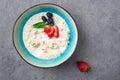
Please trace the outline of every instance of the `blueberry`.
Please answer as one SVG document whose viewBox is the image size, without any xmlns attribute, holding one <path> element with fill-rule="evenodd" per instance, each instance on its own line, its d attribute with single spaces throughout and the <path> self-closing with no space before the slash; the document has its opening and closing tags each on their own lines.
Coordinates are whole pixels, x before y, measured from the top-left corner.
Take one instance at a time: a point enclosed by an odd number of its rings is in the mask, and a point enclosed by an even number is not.
<svg viewBox="0 0 120 80">
<path fill-rule="evenodd" d="M 53 23 L 53 19 L 52 18 L 48 18 L 47 23 L 49 24 Z"/>
<path fill-rule="evenodd" d="M 53 14 L 49 12 L 46 14 L 48 18 L 52 18 Z"/>
<path fill-rule="evenodd" d="M 48 19 L 44 16 L 42 16 L 42 19 L 45 23 L 47 20 Z"/>
</svg>

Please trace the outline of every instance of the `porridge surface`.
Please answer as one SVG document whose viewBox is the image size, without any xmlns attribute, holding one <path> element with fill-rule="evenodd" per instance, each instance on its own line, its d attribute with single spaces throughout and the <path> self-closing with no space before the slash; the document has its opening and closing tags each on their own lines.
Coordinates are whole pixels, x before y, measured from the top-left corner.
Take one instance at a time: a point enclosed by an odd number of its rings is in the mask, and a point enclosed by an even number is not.
<svg viewBox="0 0 120 80">
<path fill-rule="evenodd" d="M 57 25 L 59 29 L 59 36 L 58 38 L 52 37 L 54 38 L 49 38 L 47 34 L 46 36 L 46 33 L 45 33 L 43 28 L 39 28 L 37 29 L 32 27 L 34 26 L 31 26 L 37 22 L 41 22 L 42 21 L 41 16 L 44 16 L 42 15 L 46 16 L 46 12 L 42 12 L 44 13 L 40 13 L 33 16 L 27 21 L 24 27 L 23 34 L 23 40 L 26 47 L 31 54 L 39 58 L 48 59 L 58 56 L 64 52 L 64 51 L 68 45 L 69 41 L 69 30 L 66 23 L 65 23 L 64 19 L 63 19 L 59 16 L 58 15 L 53 13 L 53 17 L 55 25 Z"/>
</svg>

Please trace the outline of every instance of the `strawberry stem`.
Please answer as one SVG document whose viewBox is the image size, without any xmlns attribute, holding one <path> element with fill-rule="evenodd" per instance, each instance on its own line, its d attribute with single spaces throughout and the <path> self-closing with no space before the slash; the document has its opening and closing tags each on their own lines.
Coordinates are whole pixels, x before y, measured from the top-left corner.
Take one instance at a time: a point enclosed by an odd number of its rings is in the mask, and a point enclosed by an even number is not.
<svg viewBox="0 0 120 80">
<path fill-rule="evenodd" d="M 88 67 L 85 72 L 89 72 L 91 69 L 91 67 Z"/>
</svg>

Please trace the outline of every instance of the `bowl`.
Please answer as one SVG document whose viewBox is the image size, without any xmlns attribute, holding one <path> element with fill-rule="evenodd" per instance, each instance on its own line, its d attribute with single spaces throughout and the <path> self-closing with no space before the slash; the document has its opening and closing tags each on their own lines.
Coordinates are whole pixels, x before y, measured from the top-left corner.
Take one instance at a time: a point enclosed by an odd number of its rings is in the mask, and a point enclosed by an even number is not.
<svg viewBox="0 0 120 80">
<path fill-rule="evenodd" d="M 76 47 L 78 39 L 78 32 L 76 26 L 76 25 L 73 19 L 70 15 L 65 9 L 58 5 L 49 3 L 45 3 L 43 4 L 39 4 L 32 7 L 24 11 L 18 18 L 15 23 L 13 30 L 13 43 L 15 47 L 19 54 L 22 58 L 24 60 L 28 63 L 32 65 L 37 67 L 41 67 L 45 68 L 58 66 L 59 65 L 66 61 L 66 60 L 70 58 L 74 51 Z M 36 14 L 40 13 L 42 12 L 50 12 L 55 13 L 64 19 L 66 23 L 67 24 L 70 31 L 70 34 L 69 43 L 67 47 L 63 53 L 59 56 L 55 58 L 49 59 L 44 59 L 38 58 L 32 55 L 27 49 L 24 44 L 23 39 L 23 29 L 25 24 L 28 20 L 31 17 Z"/>
</svg>

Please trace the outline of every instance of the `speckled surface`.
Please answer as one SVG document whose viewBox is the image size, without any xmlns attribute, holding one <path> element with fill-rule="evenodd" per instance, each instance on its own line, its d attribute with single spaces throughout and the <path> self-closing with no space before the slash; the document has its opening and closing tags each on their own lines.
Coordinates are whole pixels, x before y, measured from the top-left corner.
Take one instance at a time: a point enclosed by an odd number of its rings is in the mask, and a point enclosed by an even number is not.
<svg viewBox="0 0 120 80">
<path fill-rule="evenodd" d="M 120 80 L 120 0 L 0 0 L 0 52 L 0 80 Z M 12 40 L 12 31 L 15 21 L 22 12 L 32 6 L 41 3 L 54 3 L 59 5 L 63 7 L 68 10 L 75 20 L 79 31 L 79 40 L 78 45 L 76 50 L 71 58 L 61 65 L 57 67 L 47 69 L 39 68 L 34 67 L 30 65 L 23 61 L 16 51 L 13 45 Z M 92 68 L 91 72 L 84 74 L 86 73 L 80 73 L 77 68 L 76 65 L 76 61 L 79 60 L 83 60 L 88 62 Z"/>
</svg>

